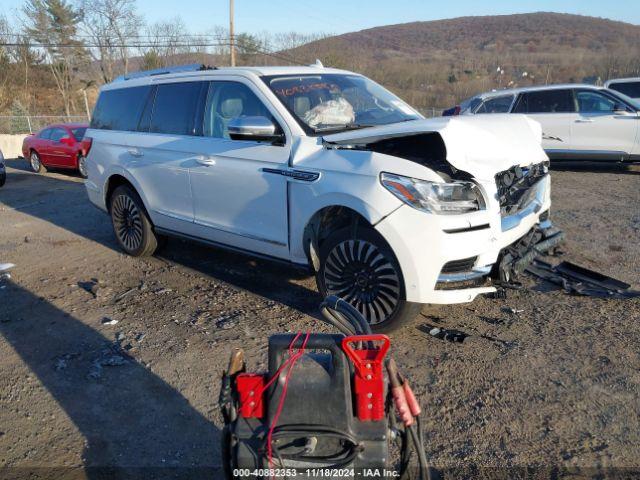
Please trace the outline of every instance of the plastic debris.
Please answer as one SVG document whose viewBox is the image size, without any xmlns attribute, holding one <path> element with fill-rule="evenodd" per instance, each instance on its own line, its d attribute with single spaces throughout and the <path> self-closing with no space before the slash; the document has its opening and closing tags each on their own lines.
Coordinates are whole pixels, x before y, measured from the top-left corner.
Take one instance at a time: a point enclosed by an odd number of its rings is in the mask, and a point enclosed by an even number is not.
<svg viewBox="0 0 640 480">
<path fill-rule="evenodd" d="M 564 289 L 566 293 L 603 298 L 623 299 L 640 297 L 640 291 L 630 290 L 631 285 L 603 274 L 566 261 L 562 262 L 555 266 L 540 260 L 536 260 L 525 270 L 530 274 L 559 286 Z"/>
<path fill-rule="evenodd" d="M 433 327 L 427 332 L 432 336 L 436 338 L 446 340 L 455 343 L 463 343 L 464 341 L 469 335 L 461 331 L 450 329 L 446 329 L 437 327 Z"/>
<path fill-rule="evenodd" d="M 516 309 L 512 307 L 506 306 L 505 306 L 501 308 L 502 311 L 511 314 L 518 314 L 524 312 L 524 310 L 522 309 Z"/>
</svg>

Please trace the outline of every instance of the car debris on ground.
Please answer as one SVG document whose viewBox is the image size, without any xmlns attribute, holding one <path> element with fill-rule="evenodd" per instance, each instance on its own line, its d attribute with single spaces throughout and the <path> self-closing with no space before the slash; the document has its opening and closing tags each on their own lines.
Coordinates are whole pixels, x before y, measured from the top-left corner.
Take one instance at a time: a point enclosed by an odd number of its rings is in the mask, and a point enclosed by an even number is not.
<svg viewBox="0 0 640 480">
<path fill-rule="evenodd" d="M 539 259 L 535 259 L 525 270 L 534 276 L 562 287 L 567 293 L 602 298 L 626 299 L 640 297 L 640 291 L 630 290 L 631 285 L 598 272 L 586 268 L 567 261 L 562 262 L 555 266 Z"/>
</svg>

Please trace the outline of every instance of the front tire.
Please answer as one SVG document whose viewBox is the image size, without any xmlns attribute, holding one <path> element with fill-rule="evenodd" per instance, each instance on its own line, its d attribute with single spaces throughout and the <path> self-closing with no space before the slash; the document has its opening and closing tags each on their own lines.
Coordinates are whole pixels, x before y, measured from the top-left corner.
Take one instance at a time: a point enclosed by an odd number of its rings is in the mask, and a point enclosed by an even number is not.
<svg viewBox="0 0 640 480">
<path fill-rule="evenodd" d="M 32 151 L 30 155 L 30 165 L 33 172 L 38 173 L 42 173 L 46 171 L 46 169 L 42 163 L 41 159 L 38 153 L 34 151 Z"/>
<path fill-rule="evenodd" d="M 158 247 L 158 240 L 153 230 L 153 226 L 148 216 L 143 203 L 138 194 L 130 187 L 125 184 L 116 188 L 111 196 L 109 209 L 116 238 L 121 248 L 129 255 L 135 257 L 152 256 Z"/>
<path fill-rule="evenodd" d="M 393 251 L 379 233 L 370 228 L 359 228 L 355 234 L 351 228 L 345 228 L 331 233 L 322 244 L 320 248 L 320 267 L 316 275 L 316 281 L 320 292 L 323 296 L 336 295 L 353 305 L 365 318 L 375 332 L 389 332 L 399 328 L 419 315 L 421 304 L 407 302 L 402 272 Z"/>
</svg>

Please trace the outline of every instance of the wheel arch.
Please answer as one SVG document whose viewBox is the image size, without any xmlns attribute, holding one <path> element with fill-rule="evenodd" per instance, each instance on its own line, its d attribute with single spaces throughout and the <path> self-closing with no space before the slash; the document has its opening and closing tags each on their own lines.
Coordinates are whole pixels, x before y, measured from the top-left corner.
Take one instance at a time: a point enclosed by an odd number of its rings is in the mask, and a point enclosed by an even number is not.
<svg viewBox="0 0 640 480">
<path fill-rule="evenodd" d="M 348 205 L 337 203 L 336 204 L 326 205 L 316 210 L 306 223 L 304 228 L 302 241 L 305 254 L 309 263 L 316 272 L 319 268 L 319 249 L 331 232 L 339 229 L 348 227 L 353 229 L 354 235 L 360 226 L 365 226 L 370 228 L 374 227 L 367 212 L 356 208 L 352 205 Z"/>
<path fill-rule="evenodd" d="M 145 209 L 150 218 L 148 204 L 147 200 L 142 190 L 134 179 L 124 171 L 121 171 L 113 173 L 107 177 L 103 190 L 104 194 L 104 203 L 108 212 L 110 211 L 110 198 L 114 190 L 121 185 L 128 185 L 136 192 L 142 201 Z"/>
</svg>

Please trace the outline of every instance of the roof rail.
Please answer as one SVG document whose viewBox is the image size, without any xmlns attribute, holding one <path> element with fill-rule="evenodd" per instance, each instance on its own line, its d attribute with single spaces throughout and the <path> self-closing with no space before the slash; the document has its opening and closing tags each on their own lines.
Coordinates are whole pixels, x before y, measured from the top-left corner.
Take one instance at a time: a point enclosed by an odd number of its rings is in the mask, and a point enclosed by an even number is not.
<svg viewBox="0 0 640 480">
<path fill-rule="evenodd" d="M 175 66 L 143 71 L 128 73 L 118 77 L 113 81 L 124 81 L 132 79 L 175 73 L 195 71 L 212 70 L 218 67 L 213 67 L 202 64 L 190 64 L 186 65 Z"/>
</svg>

